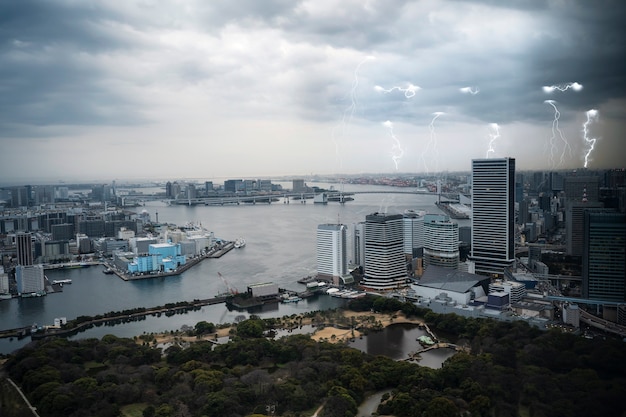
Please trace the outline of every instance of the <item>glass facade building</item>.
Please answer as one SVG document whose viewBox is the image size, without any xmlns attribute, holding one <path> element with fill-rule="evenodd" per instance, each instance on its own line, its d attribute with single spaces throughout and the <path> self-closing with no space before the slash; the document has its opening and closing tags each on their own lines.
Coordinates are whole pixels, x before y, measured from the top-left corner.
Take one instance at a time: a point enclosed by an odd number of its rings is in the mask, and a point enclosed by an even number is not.
<svg viewBox="0 0 626 417">
<path fill-rule="evenodd" d="M 476 274 L 503 277 L 504 269 L 513 266 L 515 259 L 514 247 L 515 237 L 515 158 L 510 158 L 472 159 L 472 226 L 471 259 L 475 265 Z"/>
<path fill-rule="evenodd" d="M 582 283 L 583 298 L 621 302 L 626 302 L 626 213 L 607 211 L 588 210 L 584 212 L 584 227 Z"/>
</svg>

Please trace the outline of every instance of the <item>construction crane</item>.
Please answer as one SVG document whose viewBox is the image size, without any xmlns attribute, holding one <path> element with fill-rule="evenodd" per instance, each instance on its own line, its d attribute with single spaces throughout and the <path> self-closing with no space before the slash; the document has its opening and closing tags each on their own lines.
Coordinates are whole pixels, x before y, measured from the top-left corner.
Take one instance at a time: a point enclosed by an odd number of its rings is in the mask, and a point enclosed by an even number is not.
<svg viewBox="0 0 626 417">
<path fill-rule="evenodd" d="M 219 272 L 218 273 L 217 271 L 218 275 L 224 284 L 227 290 L 227 293 L 230 295 L 237 295 L 238 293 L 238 291 L 230 286 L 229 284 L 223 275 Z"/>
</svg>

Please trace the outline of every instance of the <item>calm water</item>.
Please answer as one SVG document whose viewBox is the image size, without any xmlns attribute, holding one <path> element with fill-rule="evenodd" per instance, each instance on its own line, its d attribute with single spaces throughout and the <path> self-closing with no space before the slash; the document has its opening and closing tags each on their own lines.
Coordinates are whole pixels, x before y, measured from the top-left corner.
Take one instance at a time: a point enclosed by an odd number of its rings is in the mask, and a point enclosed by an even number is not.
<svg viewBox="0 0 626 417">
<path fill-rule="evenodd" d="M 355 200 L 342 205 L 335 203 L 316 205 L 309 200 L 305 205 L 298 202 L 231 206 L 168 206 L 156 200 L 137 210 L 146 209 L 155 221 L 157 211 L 159 221 L 182 225 L 188 222 L 199 222 L 218 237 L 229 240 L 243 236 L 248 244 L 243 249 L 231 251 L 220 259 L 208 259 L 178 276 L 126 282 L 113 275 L 104 275 L 100 267 L 47 272 L 49 279 L 71 279 L 73 284 L 64 286 L 63 292 L 41 297 L 0 301 L 0 329 L 39 324 L 52 324 L 56 317 L 74 318 L 81 315 L 93 315 L 141 306 L 150 307 L 178 301 L 209 298 L 226 289 L 218 275 L 219 271 L 231 286 L 243 291 L 252 283 L 273 282 L 284 288 L 302 291 L 303 285 L 296 283 L 299 278 L 316 274 L 315 245 L 317 224 L 336 223 L 351 224 L 364 221 L 366 215 L 375 212 L 400 213 L 407 209 L 423 210 L 437 212 L 435 196 L 390 194 L 355 195 Z M 75 337 L 98 337 L 108 333 L 124 336 L 130 336 L 148 332 L 178 329 L 184 324 L 192 325 L 201 320 L 217 323 L 233 322 L 239 312 L 229 312 L 224 305 L 206 306 L 199 311 L 167 318 L 148 318 L 142 321 L 118 326 L 94 328 Z M 335 307 L 341 301 L 323 296 L 293 304 L 279 304 L 259 313 L 260 316 L 270 317 Z M 0 352 L 5 353 L 20 347 L 29 341 L 0 339 Z M 345 190 L 385 190 L 398 191 L 398 188 L 346 185 Z M 325 188 L 329 184 L 315 184 Z"/>
<path fill-rule="evenodd" d="M 415 352 L 423 348 L 416 339 L 420 336 L 427 335 L 425 331 L 414 325 L 403 323 L 399 323 L 390 325 L 379 332 L 373 332 L 362 338 L 357 338 L 348 345 L 369 354 L 385 356 L 395 360 L 400 360 L 407 359 L 411 353 Z M 451 349 L 436 349 L 420 354 L 421 358 L 419 365 L 435 368 L 440 368 L 442 363 L 448 358 L 454 355 L 455 351 Z"/>
</svg>

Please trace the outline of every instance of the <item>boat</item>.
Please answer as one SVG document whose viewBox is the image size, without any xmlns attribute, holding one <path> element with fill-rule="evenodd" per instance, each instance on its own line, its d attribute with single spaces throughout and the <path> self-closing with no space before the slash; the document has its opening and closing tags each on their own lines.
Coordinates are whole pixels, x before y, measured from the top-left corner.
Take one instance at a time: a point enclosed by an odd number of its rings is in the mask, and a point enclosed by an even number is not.
<svg viewBox="0 0 626 417">
<path fill-rule="evenodd" d="M 282 302 L 285 303 L 296 303 L 302 300 L 302 298 L 296 295 L 292 296 L 289 296 L 285 298 L 282 298 Z"/>
<path fill-rule="evenodd" d="M 103 273 L 109 275 L 114 274 L 114 272 L 111 268 L 107 268 L 103 270 Z"/>
<path fill-rule="evenodd" d="M 59 284 L 63 285 L 66 284 L 71 284 L 72 282 L 72 280 L 70 279 L 63 279 L 61 280 L 54 280 L 53 279 L 52 284 Z"/>
<path fill-rule="evenodd" d="M 238 237 L 234 243 L 234 248 L 238 249 L 243 248 L 246 244 L 246 242 L 244 238 L 240 237 L 239 239 Z"/>
</svg>

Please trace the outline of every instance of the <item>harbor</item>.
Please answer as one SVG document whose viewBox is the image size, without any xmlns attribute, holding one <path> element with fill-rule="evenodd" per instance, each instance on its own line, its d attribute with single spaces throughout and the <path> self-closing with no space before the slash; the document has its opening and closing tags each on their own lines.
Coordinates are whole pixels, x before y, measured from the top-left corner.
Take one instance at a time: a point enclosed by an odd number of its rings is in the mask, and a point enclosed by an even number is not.
<svg viewBox="0 0 626 417">
<path fill-rule="evenodd" d="M 95 316 L 110 311 L 121 311 L 143 306 L 157 306 L 181 300 L 208 299 L 227 290 L 218 275 L 219 271 L 226 277 L 231 287 L 244 291 L 250 284 L 270 281 L 287 290 L 301 292 L 305 289 L 299 280 L 318 275 L 315 260 L 315 231 L 319 223 L 336 221 L 339 209 L 342 223 L 350 224 L 363 221 L 364 213 L 379 211 L 381 196 L 376 194 L 361 194 L 347 205 L 289 204 L 222 206 L 201 206 L 167 205 L 159 201 L 148 202 L 142 207 L 154 217 L 157 211 L 160 220 L 173 224 L 185 224 L 191 220 L 213 230 L 216 236 L 245 237 L 246 245 L 243 249 L 229 251 L 226 256 L 201 262 L 175 276 L 157 276 L 150 279 L 134 279 L 126 281 L 113 274 L 107 275 L 103 265 L 81 268 L 45 270 L 49 280 L 72 279 L 72 285 L 64 285 L 63 291 L 43 297 L 21 298 L 0 301 L 0 314 L 2 318 L 2 329 L 12 329 L 52 324 L 57 317 Z M 95 326 L 70 338 L 101 337 L 109 333 L 121 337 L 130 337 L 147 332 L 168 331 L 205 320 L 216 324 L 234 322 L 242 315 L 247 317 L 250 313 L 234 309 L 230 310 L 223 304 L 203 306 L 197 311 L 158 317 L 146 316 L 144 320 L 119 324 Z M 255 308 L 254 314 L 264 317 L 275 317 L 340 307 L 346 303 L 347 299 L 324 296 L 312 296 L 296 302 L 266 304 Z M 439 212 L 434 203 L 437 197 L 430 195 L 394 194 L 386 200 L 390 210 L 401 213 L 408 209 L 430 212 Z M 30 338 L 20 340 L 4 338 L 0 340 L 0 352 L 9 352 L 27 343 Z M 368 187 L 351 185 L 356 190 Z"/>
</svg>

